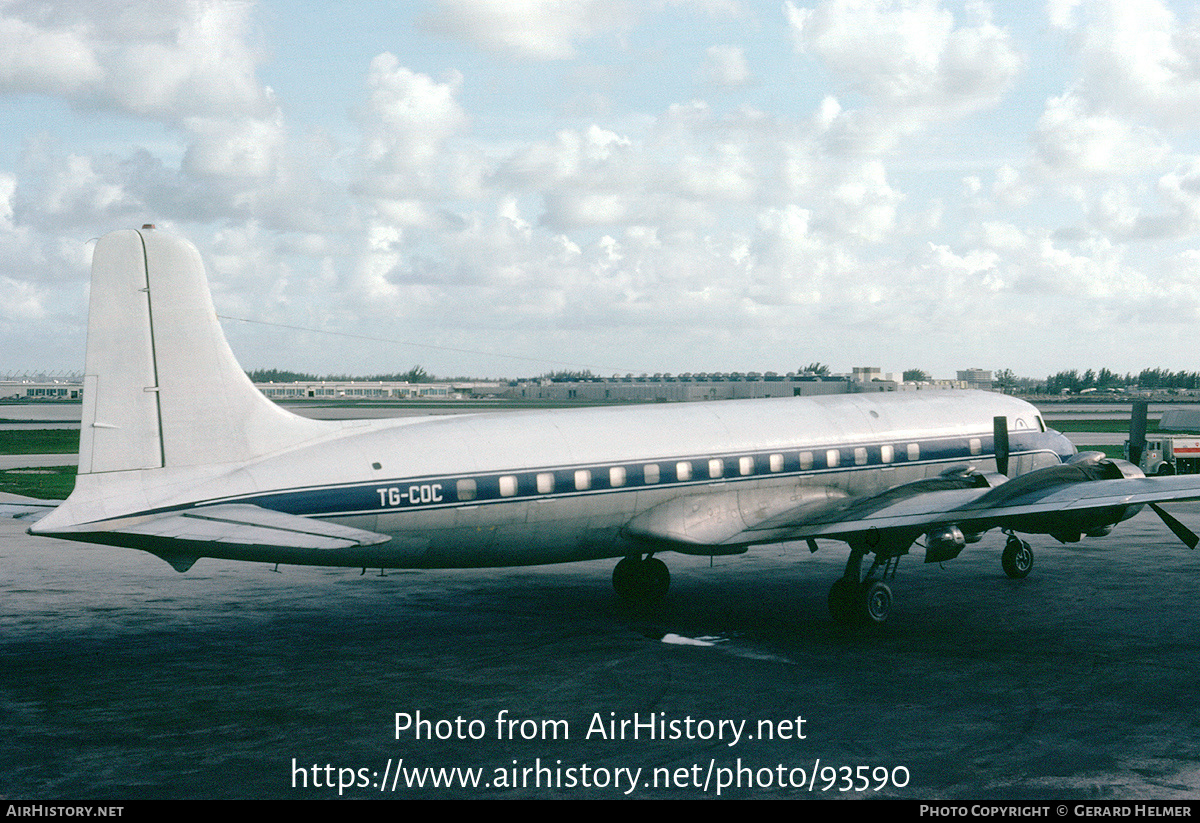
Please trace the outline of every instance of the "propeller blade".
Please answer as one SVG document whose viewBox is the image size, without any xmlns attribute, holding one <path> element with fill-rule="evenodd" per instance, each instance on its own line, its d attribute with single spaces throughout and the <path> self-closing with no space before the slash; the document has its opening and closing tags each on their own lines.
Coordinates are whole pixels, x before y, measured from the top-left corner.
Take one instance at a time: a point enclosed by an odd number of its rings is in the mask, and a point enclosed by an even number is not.
<svg viewBox="0 0 1200 823">
<path fill-rule="evenodd" d="M 1129 461 L 1135 465 L 1140 465 L 1142 455 L 1145 447 L 1146 441 L 1148 401 L 1144 400 L 1135 400 L 1133 403 L 1130 424 L 1129 447 Z"/>
<path fill-rule="evenodd" d="M 997 470 L 1001 474 L 1007 476 L 1009 459 L 1009 443 L 1007 417 L 1003 416 L 996 416 L 993 421 L 994 437 L 994 448 Z"/>
<path fill-rule="evenodd" d="M 1200 542 L 1200 536 L 1198 536 L 1187 527 L 1164 510 L 1156 503 L 1149 503 L 1149 506 L 1154 510 L 1173 533 L 1191 549 L 1195 549 Z"/>
</svg>

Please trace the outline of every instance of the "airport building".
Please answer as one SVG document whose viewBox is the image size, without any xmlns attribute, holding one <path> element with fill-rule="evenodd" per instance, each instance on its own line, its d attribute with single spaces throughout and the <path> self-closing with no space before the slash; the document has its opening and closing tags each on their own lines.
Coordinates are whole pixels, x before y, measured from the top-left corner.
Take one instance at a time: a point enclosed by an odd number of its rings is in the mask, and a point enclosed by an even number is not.
<svg viewBox="0 0 1200 823">
<path fill-rule="evenodd" d="M 518 399 L 561 401 L 622 402 L 673 402 L 841 394 L 849 391 L 848 380 L 836 377 L 801 379 L 791 375 L 784 377 L 772 375 L 665 375 L 650 375 L 578 380 L 554 380 L 546 379 L 519 381 L 509 392 Z"/>
<path fill-rule="evenodd" d="M 991 390 L 993 386 L 993 376 L 991 370 L 985 370 L 973 368 L 971 369 L 957 371 L 957 380 L 965 384 L 964 388 L 987 390 Z"/>
<path fill-rule="evenodd" d="M 285 383 L 254 383 L 268 397 L 275 400 L 325 399 L 330 400 L 380 400 L 425 399 L 458 400 L 474 397 L 500 395 L 508 391 L 508 383 L 497 381 L 475 381 L 412 383 L 400 381 L 304 381 Z"/>
<path fill-rule="evenodd" d="M 14 381 L 0 381 L 0 400 L 25 402 L 36 401 L 79 400 L 82 396 L 82 382 L 69 380 L 57 381 L 36 381 L 16 380 Z"/>
<path fill-rule="evenodd" d="M 320 400 L 337 401 L 458 400 L 483 397 L 501 397 L 531 401 L 612 403 L 629 402 L 678 402 L 940 389 L 991 388 L 991 373 L 978 370 L 959 371 L 959 380 L 904 381 L 875 367 L 855 367 L 851 374 L 769 373 L 718 373 L 634 375 L 579 379 L 545 378 L 511 381 L 459 381 L 416 383 L 397 381 L 311 381 L 254 383 L 263 394 L 276 401 Z M 82 380 L 0 380 L 0 402 L 77 401 L 82 397 Z"/>
</svg>

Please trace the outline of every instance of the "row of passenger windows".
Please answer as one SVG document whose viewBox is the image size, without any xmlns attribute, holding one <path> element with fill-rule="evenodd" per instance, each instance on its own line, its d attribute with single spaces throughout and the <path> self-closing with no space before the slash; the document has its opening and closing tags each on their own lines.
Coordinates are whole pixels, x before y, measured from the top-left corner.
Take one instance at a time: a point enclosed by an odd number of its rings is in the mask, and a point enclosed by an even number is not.
<svg viewBox="0 0 1200 823">
<path fill-rule="evenodd" d="M 531 475 L 503 475 L 490 480 L 468 478 L 457 481 L 457 500 L 462 501 L 474 500 L 481 496 L 513 497 L 521 493 L 551 494 L 556 492 L 585 491 L 596 487 L 619 488 L 628 484 L 655 485 L 664 480 L 682 482 L 752 475 L 756 473 L 778 473 L 786 470 L 812 470 L 819 462 L 823 468 L 836 468 L 843 464 L 843 452 L 839 448 L 820 451 L 790 452 L 790 462 L 784 453 L 668 463 L 649 463 L 636 466 L 614 466 L 607 469 L 583 469 L 539 472 Z M 897 451 L 908 461 L 918 461 L 921 454 L 920 443 L 910 443 L 900 447 L 881 445 L 876 451 L 878 464 L 895 463 Z M 867 465 L 870 460 L 868 447 L 857 447 L 846 454 L 855 466 Z M 970 454 L 979 455 L 983 449 L 980 438 L 973 438 L 968 441 Z M 479 488 L 484 484 L 491 486 L 491 490 Z"/>
</svg>

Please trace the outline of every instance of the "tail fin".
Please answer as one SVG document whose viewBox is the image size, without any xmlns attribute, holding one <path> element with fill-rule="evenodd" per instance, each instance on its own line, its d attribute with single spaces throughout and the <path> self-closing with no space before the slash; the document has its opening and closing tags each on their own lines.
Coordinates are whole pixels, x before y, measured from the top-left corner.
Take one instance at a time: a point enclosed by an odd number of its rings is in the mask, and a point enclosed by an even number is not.
<svg viewBox="0 0 1200 823">
<path fill-rule="evenodd" d="M 293 446 L 323 433 L 323 424 L 288 413 L 263 396 L 241 369 L 227 343 L 213 308 L 202 261 L 195 247 L 181 239 L 150 228 L 112 232 L 97 243 L 93 257 L 79 469 L 80 475 L 245 461 Z"/>
</svg>

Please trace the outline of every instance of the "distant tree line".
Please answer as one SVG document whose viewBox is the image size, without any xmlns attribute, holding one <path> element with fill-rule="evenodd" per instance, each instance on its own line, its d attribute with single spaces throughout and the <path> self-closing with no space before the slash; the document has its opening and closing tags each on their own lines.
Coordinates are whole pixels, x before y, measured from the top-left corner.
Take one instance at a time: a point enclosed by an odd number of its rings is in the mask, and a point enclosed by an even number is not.
<svg viewBox="0 0 1200 823">
<path fill-rule="evenodd" d="M 569 370 L 560 370 L 542 374 L 539 379 L 555 382 L 590 381 L 601 379 L 590 370 L 573 371 Z"/>
<path fill-rule="evenodd" d="M 1066 391 L 1077 393 L 1089 389 L 1101 390 L 1110 389 L 1129 389 L 1133 388 L 1145 390 L 1182 389 L 1200 389 L 1200 372 L 1174 371 L 1163 369 L 1145 369 L 1136 375 L 1129 373 L 1121 375 L 1102 367 L 1099 372 L 1089 369 L 1080 374 L 1078 370 L 1061 371 L 1048 377 L 1044 385 L 1044 392 L 1048 394 L 1060 394 Z"/>
<path fill-rule="evenodd" d="M 1098 370 L 1088 369 L 1081 373 L 1076 369 L 1061 371 L 1040 381 L 1033 378 L 1019 377 L 1010 369 L 996 370 L 992 384 L 999 390 L 1038 394 L 1061 394 L 1065 391 L 1076 394 L 1089 389 L 1100 391 L 1108 389 L 1172 390 L 1200 390 L 1200 372 L 1174 371 L 1159 368 L 1144 369 L 1136 375 L 1132 373 L 1119 374 L 1106 368 Z M 406 372 L 360 376 L 344 375 L 318 375 L 278 369 L 248 369 L 247 374 L 254 383 L 276 382 L 359 381 L 423 383 L 438 380 L 417 364 Z M 540 378 L 558 381 L 593 380 L 600 379 L 590 370 L 562 370 L 543 374 Z M 831 375 L 831 368 L 826 364 L 814 362 L 798 370 L 800 374 Z M 905 381 L 921 381 L 930 379 L 929 374 L 922 369 L 908 369 L 902 374 Z"/>
<path fill-rule="evenodd" d="M 356 381 L 363 382 L 399 382 L 418 383 L 431 382 L 437 379 L 418 365 L 403 373 L 381 374 L 361 376 L 345 375 L 328 375 L 322 376 L 277 369 L 262 369 L 248 370 L 247 374 L 252 382 L 258 383 L 319 382 L 317 381 L 344 382 Z"/>
</svg>

